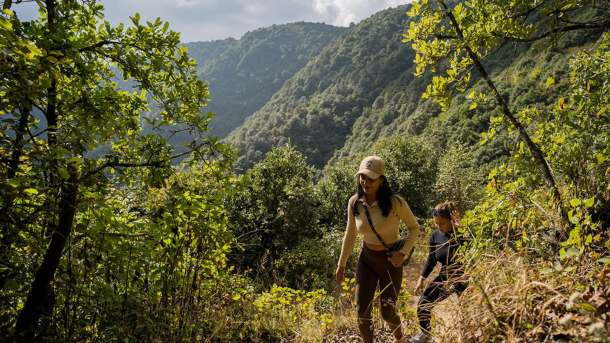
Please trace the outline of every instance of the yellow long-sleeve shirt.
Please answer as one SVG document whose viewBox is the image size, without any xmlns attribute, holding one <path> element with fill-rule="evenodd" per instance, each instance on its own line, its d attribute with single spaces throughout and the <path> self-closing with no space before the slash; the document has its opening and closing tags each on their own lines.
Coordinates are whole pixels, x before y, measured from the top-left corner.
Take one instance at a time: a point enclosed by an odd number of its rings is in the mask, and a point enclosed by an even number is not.
<svg viewBox="0 0 610 343">
<path fill-rule="evenodd" d="M 392 204 L 392 209 L 386 218 L 384 217 L 380 208 L 376 202 L 369 206 L 363 198 L 355 202 L 358 207 L 359 216 L 355 217 L 351 209 L 351 203 L 358 195 L 354 195 L 349 201 L 348 206 L 348 217 L 346 230 L 338 265 L 344 268 L 348 258 L 354 246 L 358 233 L 363 234 L 363 240 L 367 243 L 377 245 L 381 245 L 381 243 L 373 231 L 370 227 L 368 220 L 364 211 L 364 205 L 368 208 L 374 227 L 385 243 L 389 245 L 395 243 L 399 238 L 399 226 L 401 221 L 407 226 L 408 232 L 407 239 L 404 246 L 400 251 L 403 255 L 408 255 L 414 245 L 420 230 L 419 225 L 408 205 L 402 197 L 396 197 Z"/>
</svg>

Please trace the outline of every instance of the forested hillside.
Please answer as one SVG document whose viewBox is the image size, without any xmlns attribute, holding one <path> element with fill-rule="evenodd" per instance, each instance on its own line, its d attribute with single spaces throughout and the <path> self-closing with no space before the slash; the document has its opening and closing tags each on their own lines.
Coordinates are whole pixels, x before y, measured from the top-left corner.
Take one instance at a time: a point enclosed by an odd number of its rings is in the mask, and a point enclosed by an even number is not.
<svg viewBox="0 0 610 343">
<path fill-rule="evenodd" d="M 197 70 L 199 79 L 209 82 L 211 100 L 205 110 L 218 113 L 218 117 L 212 125 L 211 133 L 223 138 L 234 129 L 243 123 L 245 119 L 263 107 L 283 85 L 285 81 L 300 70 L 326 46 L 334 39 L 347 29 L 319 23 L 307 23 L 301 22 L 258 29 L 247 33 L 238 40 L 231 40 L 229 46 L 223 45 L 223 53 L 218 49 L 200 64 Z M 198 55 L 200 47 L 211 44 L 207 43 L 187 43 L 189 52 L 194 49 Z"/>
<path fill-rule="evenodd" d="M 226 140 L 241 148 L 238 166 L 247 169 L 274 146 L 283 145 L 289 140 L 308 158 L 308 162 L 320 169 L 335 159 L 353 156 L 370 148 L 380 137 L 407 136 L 421 136 L 438 149 L 445 149 L 448 143 L 460 142 L 470 145 L 478 141 L 481 133 L 486 131 L 495 108 L 494 102 L 471 109 L 471 104 L 462 94 L 453 100 L 455 105 L 442 114 L 439 106 L 430 99 L 421 99 L 433 75 L 427 73 L 421 78 L 415 77 L 415 53 L 409 44 L 402 43 L 403 35 L 413 19 L 407 15 L 410 4 L 383 11 L 363 21 L 345 33 L 285 84 L 262 109 L 249 118 L 244 125 L 231 134 Z M 571 54 L 576 47 L 582 47 L 595 41 L 598 34 L 577 33 L 562 38 L 557 47 L 550 50 L 529 50 L 529 44 L 520 45 L 508 44 L 482 61 L 492 75 L 498 78 L 498 89 L 506 95 L 510 102 L 518 106 L 550 106 L 568 86 L 567 75 Z M 507 155 L 506 145 L 499 140 L 474 152 L 477 166 Z M 470 90 L 480 91 L 484 85 L 478 82 L 481 77 L 475 73 L 469 83 Z M 549 75 L 556 75 L 556 88 L 541 87 Z"/>
<path fill-rule="evenodd" d="M 210 134 L 223 138 L 234 129 L 243 123 L 245 119 L 257 111 L 270 100 L 271 96 L 281 88 L 285 81 L 305 66 L 309 60 L 318 55 L 326 45 L 347 29 L 319 23 L 310 23 L 300 22 L 257 29 L 246 34 L 238 40 L 231 38 L 205 42 L 193 42 L 182 44 L 188 49 L 190 58 L 194 59 L 197 64 L 194 68 L 200 80 L 209 83 L 210 99 L 202 110 L 219 114 L 210 126 Z M 166 129 L 165 137 L 175 146 L 193 139 L 192 134 L 177 127 L 169 125 Z M 149 111 L 142 111 L 144 121 L 157 119 L 162 108 L 156 101 Z M 132 91 L 135 83 L 132 77 L 124 81 L 120 75 L 115 81 L 123 89 Z M 101 158 L 109 149 L 105 145 L 87 153 L 90 158 Z M 150 126 L 144 125 L 144 133 L 154 133 Z M 173 162 L 177 163 L 183 159 L 179 158 Z"/>
<path fill-rule="evenodd" d="M 413 64 L 414 54 L 411 48 L 401 43 L 403 31 L 410 21 L 406 14 L 407 6 L 400 7 L 378 13 L 356 25 L 328 46 L 302 70 L 287 81 L 284 85 L 262 109 L 247 120 L 245 124 L 230 135 L 226 140 L 242 148 L 239 166 L 247 168 L 260 159 L 274 146 L 282 145 L 290 139 L 295 146 L 306 154 L 310 163 L 319 168 L 323 167 L 336 150 L 342 147 L 356 120 L 362 116 L 364 107 L 371 105 L 388 83 L 397 78 Z"/>
<path fill-rule="evenodd" d="M 236 38 L 227 38 L 222 40 L 218 40 L 201 42 L 194 42 L 184 43 L 184 46 L 188 49 L 190 57 L 194 59 L 197 63 L 196 69 L 200 69 L 203 68 L 209 64 L 216 58 L 225 52 L 232 44 L 236 42 Z"/>
</svg>

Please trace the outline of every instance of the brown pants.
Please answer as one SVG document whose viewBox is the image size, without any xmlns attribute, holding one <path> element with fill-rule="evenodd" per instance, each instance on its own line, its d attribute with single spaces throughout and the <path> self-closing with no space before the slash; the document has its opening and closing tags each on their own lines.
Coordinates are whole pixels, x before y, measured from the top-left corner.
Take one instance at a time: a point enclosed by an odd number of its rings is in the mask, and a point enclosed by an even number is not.
<svg viewBox="0 0 610 343">
<path fill-rule="evenodd" d="M 401 287 L 403 270 L 402 265 L 395 267 L 387 260 L 388 257 L 386 251 L 379 251 L 371 250 L 364 243 L 357 264 L 355 293 L 358 316 L 358 324 L 361 335 L 365 343 L 373 343 L 373 327 L 371 318 L 371 314 L 375 292 L 378 282 L 381 293 L 380 296 L 380 312 L 384 320 L 389 323 L 390 328 L 393 332 L 396 339 L 400 339 L 403 336 L 400 328 L 401 321 L 399 316 L 395 313 L 395 306 Z"/>
</svg>

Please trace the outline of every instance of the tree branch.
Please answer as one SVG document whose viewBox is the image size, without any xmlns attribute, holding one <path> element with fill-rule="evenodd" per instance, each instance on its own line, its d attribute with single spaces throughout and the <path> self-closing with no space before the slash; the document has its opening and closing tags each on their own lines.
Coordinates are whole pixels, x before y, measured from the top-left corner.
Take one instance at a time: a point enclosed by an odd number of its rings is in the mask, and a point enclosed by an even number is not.
<svg viewBox="0 0 610 343">
<path fill-rule="evenodd" d="M 464 47 L 473 63 L 490 89 L 502 112 L 509 120 L 516 130 L 519 135 L 524 141 L 536 163 L 541 173 L 544 180 L 550 188 L 554 199 L 561 209 L 561 201 L 557 186 L 557 182 L 552 170 L 543 153 L 537 145 L 533 142 L 523 126 L 514 116 L 510 110 L 491 79 L 482 65 L 477 53 L 466 43 Z M 462 41 L 464 38 L 463 31 L 452 12 L 443 1 L 441 2 L 452 24 L 455 28 L 457 33 Z"/>
<path fill-rule="evenodd" d="M 509 41 L 516 42 L 524 42 L 522 43 L 533 42 L 542 39 L 555 34 L 567 32 L 575 30 L 584 29 L 610 28 L 610 20 L 608 20 L 600 23 L 596 24 L 585 23 L 558 28 L 549 31 L 543 34 L 536 36 L 528 38 L 523 38 L 511 36 L 503 35 L 495 32 L 491 34 L 496 37 L 505 39 Z"/>
<path fill-rule="evenodd" d="M 90 46 L 79 49 L 79 52 L 92 51 L 93 51 L 97 48 L 102 47 L 105 45 L 115 44 L 116 45 L 120 45 L 121 43 L 119 42 L 107 40 L 104 40 Z"/>
<path fill-rule="evenodd" d="M 96 168 L 90 171 L 79 179 L 79 182 L 82 182 L 91 176 L 96 174 L 101 171 L 107 168 L 131 168 L 154 167 L 159 167 L 163 165 L 163 163 L 159 161 L 155 162 L 133 163 L 127 163 L 107 162 Z M 196 147 L 181 153 L 176 154 L 169 157 L 170 160 L 183 156 L 198 150 L 200 148 L 210 141 L 205 141 Z"/>
<path fill-rule="evenodd" d="M 526 18 L 533 12 L 548 1 L 549 0 L 545 0 L 541 2 L 533 7 L 529 8 L 527 11 L 514 15 L 510 16 L 507 16 L 507 19 L 513 19 L 521 17 L 526 17 Z"/>
<path fill-rule="evenodd" d="M 433 37 L 440 39 L 457 39 L 458 37 L 459 36 L 450 35 L 446 35 L 438 33 L 436 34 L 434 34 Z"/>
</svg>

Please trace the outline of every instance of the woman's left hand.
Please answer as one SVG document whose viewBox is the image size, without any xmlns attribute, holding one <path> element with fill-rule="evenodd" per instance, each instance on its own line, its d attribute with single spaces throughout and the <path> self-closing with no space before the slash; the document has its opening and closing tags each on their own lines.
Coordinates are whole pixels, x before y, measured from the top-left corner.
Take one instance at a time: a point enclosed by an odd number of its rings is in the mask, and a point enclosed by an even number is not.
<svg viewBox="0 0 610 343">
<path fill-rule="evenodd" d="M 456 211 L 452 211 L 451 214 L 453 225 L 454 226 L 458 228 L 462 228 L 464 227 L 462 223 L 461 225 L 461 221 L 462 219 L 460 213 Z"/>
<path fill-rule="evenodd" d="M 400 252 L 392 252 L 391 256 L 389 253 L 388 258 L 388 262 L 389 260 L 392 264 L 392 265 L 396 267 L 401 266 L 401 265 L 403 262 L 404 255 Z"/>
</svg>

